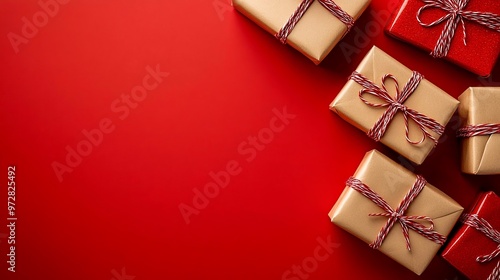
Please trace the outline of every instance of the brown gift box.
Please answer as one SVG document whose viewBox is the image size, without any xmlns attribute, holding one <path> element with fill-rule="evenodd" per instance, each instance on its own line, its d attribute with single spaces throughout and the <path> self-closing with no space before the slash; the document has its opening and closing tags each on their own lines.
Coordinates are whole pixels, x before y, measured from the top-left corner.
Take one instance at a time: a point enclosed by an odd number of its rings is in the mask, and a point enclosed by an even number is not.
<svg viewBox="0 0 500 280">
<path fill-rule="evenodd" d="M 471 87 L 464 92 L 459 98 L 460 103 L 459 112 L 463 126 L 485 124 L 489 123 L 496 124 L 500 124 L 500 87 L 485 87 L 479 88 Z M 500 152 L 500 133 L 486 136 L 478 136 L 462 139 L 462 171 L 469 174 L 485 175 L 488 174 L 500 174 L 500 162 L 499 158 Z"/>
<path fill-rule="evenodd" d="M 394 162 L 376 150 L 372 150 L 366 154 L 354 175 L 354 177 L 360 180 L 386 201 L 395 210 L 416 181 L 416 175 Z M 387 217 L 372 217 L 368 214 L 384 212 L 376 204 L 352 188 L 346 187 L 333 207 L 329 214 L 332 222 L 365 242 L 369 244 L 373 242 L 387 221 Z M 410 230 L 409 234 L 411 246 L 411 251 L 407 250 L 405 241 L 400 224 L 397 221 L 378 250 L 419 275 L 424 271 L 439 249 L 440 245 L 420 235 L 414 231 Z M 410 205 L 404 215 L 412 215 L 427 216 L 433 219 L 434 225 L 434 230 L 445 236 L 449 234 L 462 213 L 463 208 L 451 198 L 430 184 L 426 184 L 421 192 Z M 426 222 L 422 223 L 427 226 Z"/>
<path fill-rule="evenodd" d="M 345 34 L 347 30 L 347 26 L 321 5 L 318 1 L 314 1 L 297 24 L 288 37 L 287 43 L 302 53 L 310 59 L 316 64 L 319 64 L 342 38 Z M 276 34 L 290 18 L 302 1 L 303 0 L 233 0 L 233 6 L 240 12 L 249 18 L 271 34 Z M 369 4 L 371 0 L 335 0 L 334 2 L 355 20 L 362 14 Z"/>
<path fill-rule="evenodd" d="M 354 81 L 350 79 L 341 91 L 330 105 L 330 109 L 334 111 L 344 119 L 364 132 L 368 132 L 388 108 L 377 108 L 366 105 L 359 97 L 359 91 L 364 88 Z M 445 127 L 458 107 L 458 101 L 424 78 L 417 88 L 404 103 L 408 107 L 435 120 Z M 356 70 L 378 86 L 382 86 L 382 77 L 387 74 L 391 74 L 397 79 L 401 91 L 412 75 L 412 71 L 396 60 L 378 48 L 374 46 L 365 57 Z M 389 125 L 385 134 L 379 141 L 418 165 L 422 163 L 434 147 L 434 142 L 428 138 L 422 143 L 417 145 L 411 144 L 405 139 L 405 124 L 403 114 L 399 111 Z M 410 139 L 417 140 L 421 138 L 421 129 L 410 119 L 409 123 Z M 387 80 L 386 86 L 389 93 L 394 97 L 396 93 L 394 82 Z M 383 103 L 383 101 L 366 93 L 365 98 L 369 101 L 375 103 Z M 437 140 L 439 137 L 435 132 L 428 130 Z"/>
</svg>

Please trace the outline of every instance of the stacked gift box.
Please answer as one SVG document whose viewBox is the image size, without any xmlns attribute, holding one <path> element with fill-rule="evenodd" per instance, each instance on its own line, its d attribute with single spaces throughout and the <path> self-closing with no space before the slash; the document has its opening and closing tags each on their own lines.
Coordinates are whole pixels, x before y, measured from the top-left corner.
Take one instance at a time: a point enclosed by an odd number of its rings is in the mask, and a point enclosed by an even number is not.
<svg viewBox="0 0 500 280">
<path fill-rule="evenodd" d="M 481 193 L 472 208 L 464 212 L 463 207 L 426 180 L 424 176 L 413 174 L 375 149 L 367 153 L 352 176 L 347 179 L 345 188 L 330 212 L 329 217 L 333 223 L 417 274 L 421 275 L 440 249 L 445 259 L 470 279 L 500 279 L 500 200 L 494 192 Z M 425 78 L 425 74 L 407 67 L 377 47 L 373 46 L 330 105 L 330 109 L 374 140 L 383 144 L 418 165 L 425 164 L 425 159 L 436 146 L 452 116 L 457 110 L 463 125 L 456 133 L 461 145 L 461 168 L 464 173 L 476 175 L 500 175 L 500 88 L 469 87 L 457 100 Z M 500 1 L 470 0 L 403 0 L 387 23 L 386 34 L 416 46 L 436 59 L 444 59 L 481 76 L 489 76 L 500 53 Z M 282 44 L 289 44 L 318 65 L 349 31 L 369 5 L 370 0 L 232 0 L 235 8 L 274 36 Z M 449 236 L 456 227 L 456 233 Z"/>
</svg>

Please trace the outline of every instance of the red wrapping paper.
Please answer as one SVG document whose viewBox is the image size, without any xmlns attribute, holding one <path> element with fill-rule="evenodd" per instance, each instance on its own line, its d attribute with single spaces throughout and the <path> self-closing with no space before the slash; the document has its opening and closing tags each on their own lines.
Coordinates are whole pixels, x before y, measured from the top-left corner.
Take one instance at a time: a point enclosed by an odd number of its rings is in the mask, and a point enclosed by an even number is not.
<svg viewBox="0 0 500 280">
<path fill-rule="evenodd" d="M 487 263 L 480 263 L 476 261 L 477 257 L 491 253 L 497 248 L 498 244 L 479 231 L 469 226 L 463 225 L 450 241 L 441 255 L 451 264 L 472 280 L 485 280 L 493 271 L 500 258 L 496 258 Z M 500 230 L 500 199 L 494 192 L 490 192 L 480 194 L 474 206 L 469 214 L 476 214 L 481 218 L 486 219 L 492 226 L 495 230 Z"/>
<path fill-rule="evenodd" d="M 461 24 L 458 25 L 455 35 L 452 40 L 451 47 L 446 59 L 470 71 L 482 76 L 489 76 L 493 68 L 500 53 L 500 33 L 471 21 L 464 20 L 466 28 L 466 46 L 463 42 L 463 29 Z M 421 26 L 416 17 L 419 9 L 426 4 L 421 0 L 404 0 L 390 18 L 386 27 L 386 32 L 390 35 L 419 47 L 430 53 L 434 49 L 439 38 L 445 27 L 446 21 L 432 27 L 427 27 Z M 489 13 L 500 14 L 500 1 L 496 0 L 471 0 L 464 10 Z M 431 8 L 423 11 L 420 18 L 424 22 L 428 24 L 447 14 L 443 10 L 436 8 Z"/>
</svg>

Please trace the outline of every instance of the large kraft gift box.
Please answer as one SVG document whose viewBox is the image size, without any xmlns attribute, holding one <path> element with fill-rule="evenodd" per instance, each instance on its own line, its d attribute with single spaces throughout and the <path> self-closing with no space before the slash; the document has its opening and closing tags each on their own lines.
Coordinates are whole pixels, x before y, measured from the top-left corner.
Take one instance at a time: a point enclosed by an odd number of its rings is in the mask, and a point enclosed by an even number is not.
<svg viewBox="0 0 500 280">
<path fill-rule="evenodd" d="M 500 198 L 493 192 L 481 193 L 475 203 L 468 215 L 464 215 L 461 220 L 465 223 L 453 237 L 449 242 L 442 254 L 445 259 L 469 278 L 473 280 L 500 279 L 500 257 L 496 253 L 500 246 Z M 491 259 L 480 258 L 491 254 Z M 490 237 L 485 232 L 491 233 Z M 478 229 L 480 225 L 481 230 Z"/>
<path fill-rule="evenodd" d="M 388 108 L 384 107 L 368 106 L 360 97 L 360 91 L 366 89 L 357 82 L 350 79 L 330 105 L 330 109 L 336 112 L 339 116 L 366 133 L 371 130 Z M 442 90 L 424 78 L 408 98 L 402 105 L 434 120 L 444 128 L 451 118 L 458 107 L 459 102 Z M 382 80 L 386 74 L 390 74 L 398 81 L 399 87 L 390 79 L 385 80 L 385 86 L 389 95 L 395 100 L 396 91 L 395 86 L 401 92 L 412 76 L 414 72 L 378 48 L 374 46 L 368 53 L 355 71 L 361 74 L 380 88 L 384 87 Z M 434 141 L 428 137 L 422 143 L 412 144 L 406 138 L 405 119 L 402 111 L 398 110 L 395 116 L 389 123 L 385 133 L 379 141 L 418 165 L 422 164 L 439 139 L 440 135 L 431 129 L 425 128 L 435 139 Z M 413 120 L 409 119 L 408 124 L 409 137 L 413 142 L 422 139 L 423 131 Z M 388 104 L 384 100 L 367 93 L 362 97 L 373 104 Z"/>
<path fill-rule="evenodd" d="M 302 53 L 310 59 L 316 64 L 320 63 L 343 37 L 348 30 L 347 25 L 318 2 L 319 0 L 313 0 L 311 5 L 299 20 L 289 35 L 286 42 L 288 44 Z M 288 21 L 301 4 L 309 0 L 232 0 L 233 6 L 240 12 L 249 18 L 271 34 L 276 35 L 280 30 Z M 333 2 L 356 21 L 368 6 L 371 0 L 358 0 L 354 1 L 350 0 L 320 0 L 326 2 Z"/>
<path fill-rule="evenodd" d="M 370 188 L 383 199 L 394 209 L 398 207 L 406 195 L 416 182 L 417 176 L 396 163 L 374 149 L 373 151 L 367 153 L 352 178 L 359 180 Z M 381 208 L 348 184 L 328 215 L 333 223 L 367 243 L 372 244 L 388 221 L 391 215 L 385 216 L 370 216 L 370 214 L 385 212 Z M 433 241 L 411 229 L 409 231 L 409 243 L 411 247 L 411 252 L 407 247 L 402 228 L 399 222 L 395 222 L 378 250 L 419 275 L 423 272 L 439 250 L 441 245 Z M 463 208 L 451 198 L 430 184 L 426 183 L 423 188 L 410 204 L 407 210 L 403 213 L 404 217 L 411 220 L 413 215 L 424 216 L 432 220 L 434 226 L 433 230 L 445 238 L 450 232 L 461 215 Z M 421 217 L 412 221 L 429 228 L 430 222 Z"/>
<path fill-rule="evenodd" d="M 488 174 L 500 174 L 500 92 L 500 88 L 486 87 L 473 87 L 466 90 L 459 98 L 461 103 L 459 107 L 459 114 L 462 120 L 463 127 L 459 132 L 464 129 L 483 127 L 484 131 L 476 136 L 462 138 L 462 171 L 469 174 L 485 175 Z M 494 127 L 497 126 L 496 133 Z"/>
<path fill-rule="evenodd" d="M 395 11 L 386 28 L 388 34 L 421 48 L 435 57 L 443 58 L 481 76 L 489 76 L 500 53 L 500 0 L 406 0 L 401 2 L 400 7 Z"/>
</svg>

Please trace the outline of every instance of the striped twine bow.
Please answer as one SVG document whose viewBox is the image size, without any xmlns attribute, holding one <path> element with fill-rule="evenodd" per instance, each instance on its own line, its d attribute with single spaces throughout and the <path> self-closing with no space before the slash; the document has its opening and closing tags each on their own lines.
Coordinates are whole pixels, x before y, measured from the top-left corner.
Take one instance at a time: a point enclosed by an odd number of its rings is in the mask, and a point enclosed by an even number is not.
<svg viewBox="0 0 500 280">
<path fill-rule="evenodd" d="M 414 110 L 409 108 L 403 104 L 416 89 L 423 77 L 420 73 L 414 71 L 410 79 L 401 92 L 397 79 L 391 74 L 384 75 L 382 79 L 382 88 L 378 86 L 358 72 L 354 71 L 350 78 L 362 86 L 363 88 L 359 93 L 359 97 L 366 105 L 377 108 L 384 107 L 388 107 L 384 113 L 375 124 L 367 133 L 368 136 L 378 142 L 382 138 L 386 131 L 390 122 L 391 122 L 399 110 L 404 114 L 406 139 L 410 144 L 417 145 L 423 143 L 428 138 L 432 140 L 437 145 L 438 141 L 426 128 L 430 129 L 440 136 L 444 133 L 444 126 L 433 119 L 426 116 Z M 418 126 L 422 132 L 422 138 L 418 141 L 412 141 L 409 136 L 409 119 L 412 119 Z M 387 79 L 391 79 L 395 82 L 396 94 L 394 99 L 391 97 L 386 88 L 385 83 Z M 364 94 L 370 94 L 377 97 L 386 103 L 375 104 L 368 101 L 364 98 Z"/>
<path fill-rule="evenodd" d="M 314 0 L 303 0 L 296 10 L 292 15 L 287 22 L 279 31 L 275 36 L 282 44 L 286 44 L 289 35 L 300 20 L 309 7 L 310 7 Z M 320 4 L 347 26 L 346 34 L 353 27 L 355 22 L 354 18 L 349 15 L 332 0 L 318 0 Z"/>
<path fill-rule="evenodd" d="M 478 136 L 486 136 L 494 134 L 499 134 L 500 132 L 500 124 L 480 124 L 478 125 L 469 125 L 459 129 L 457 132 L 457 137 L 462 137 L 464 138 Z"/>
<path fill-rule="evenodd" d="M 500 255 L 500 232 L 494 229 L 485 219 L 481 218 L 476 214 L 468 215 L 467 214 L 462 216 L 462 222 L 467 225 L 485 234 L 489 238 L 498 244 L 497 248 L 491 253 L 487 255 L 477 257 L 475 261 L 482 263 L 486 263 L 491 261 Z M 500 260 L 493 271 L 486 280 L 496 280 L 500 279 Z"/>
<path fill-rule="evenodd" d="M 438 40 L 434 49 L 431 53 L 432 56 L 438 58 L 446 57 L 451 47 L 451 43 L 455 35 L 459 22 L 462 26 L 463 36 L 463 42 L 466 46 L 466 29 L 465 20 L 472 21 L 500 33 L 500 15 L 487 12 L 463 11 L 471 0 L 421 0 L 426 4 L 418 10 L 417 19 L 420 25 L 426 27 L 431 27 L 436 26 L 446 21 L 445 27 Z M 446 12 L 447 14 L 431 23 L 424 23 L 420 17 L 425 9 L 437 8 Z"/>
<path fill-rule="evenodd" d="M 385 211 L 384 213 L 369 214 L 369 216 L 373 216 L 378 217 L 382 216 L 388 218 L 387 222 L 377 236 L 375 241 L 369 245 L 371 248 L 376 249 L 380 248 L 383 242 L 396 222 L 400 223 L 408 251 L 411 251 L 409 232 L 410 229 L 415 231 L 426 238 L 438 244 L 443 245 L 447 238 L 434 230 L 434 222 L 429 216 L 406 216 L 404 214 L 410 205 L 423 189 L 427 182 L 422 176 L 417 176 L 417 180 L 399 205 L 395 210 L 382 198 L 369 187 L 354 177 L 350 177 L 347 182 L 347 186 L 348 186 L 359 192 Z M 426 221 L 431 224 L 427 227 L 416 221 Z"/>
</svg>

